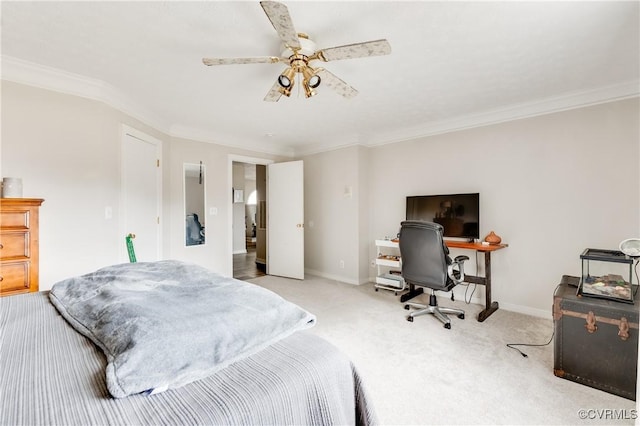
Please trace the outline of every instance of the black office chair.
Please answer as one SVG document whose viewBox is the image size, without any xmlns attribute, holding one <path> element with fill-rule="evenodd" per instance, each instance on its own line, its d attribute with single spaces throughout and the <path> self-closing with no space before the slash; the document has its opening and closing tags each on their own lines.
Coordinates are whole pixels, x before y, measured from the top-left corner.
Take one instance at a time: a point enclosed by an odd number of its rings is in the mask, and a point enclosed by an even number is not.
<svg viewBox="0 0 640 426">
<path fill-rule="evenodd" d="M 202 226 L 196 213 L 186 215 L 186 246 L 204 244 L 205 240 L 205 236 L 204 229 Z"/>
<path fill-rule="evenodd" d="M 443 241 L 443 227 L 436 223 L 420 221 L 402 221 L 400 230 L 399 243 L 402 275 L 405 281 L 411 288 L 415 286 L 426 287 L 432 290 L 429 300 L 429 305 L 409 302 L 404 306 L 407 310 L 413 307 L 419 309 L 410 313 L 406 320 L 413 322 L 414 317 L 431 313 L 444 323 L 444 328 L 451 329 L 450 319 L 444 314 L 456 314 L 459 318 L 464 319 L 464 310 L 437 306 L 435 291 L 451 291 L 454 286 L 464 281 L 464 261 L 470 258 L 466 256 L 458 256 L 452 261 L 449 255 L 449 251 Z"/>
</svg>

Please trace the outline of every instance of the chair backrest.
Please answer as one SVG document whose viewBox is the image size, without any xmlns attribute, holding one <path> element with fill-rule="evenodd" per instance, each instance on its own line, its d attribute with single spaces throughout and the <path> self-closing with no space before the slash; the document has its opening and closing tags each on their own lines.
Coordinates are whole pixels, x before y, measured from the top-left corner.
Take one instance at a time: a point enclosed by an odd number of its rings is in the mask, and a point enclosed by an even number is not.
<svg viewBox="0 0 640 426">
<path fill-rule="evenodd" d="M 188 245 L 195 244 L 201 244 L 203 239 L 201 233 L 202 227 L 199 221 L 197 214 L 193 213 L 186 215 L 186 239 Z"/>
<path fill-rule="evenodd" d="M 434 289 L 448 290 L 454 285 L 448 275 L 447 267 L 451 262 L 448 249 L 443 241 L 443 227 L 436 223 L 421 221 L 402 221 L 399 237 L 399 246 L 400 250 L 402 275 L 407 283 Z"/>
</svg>

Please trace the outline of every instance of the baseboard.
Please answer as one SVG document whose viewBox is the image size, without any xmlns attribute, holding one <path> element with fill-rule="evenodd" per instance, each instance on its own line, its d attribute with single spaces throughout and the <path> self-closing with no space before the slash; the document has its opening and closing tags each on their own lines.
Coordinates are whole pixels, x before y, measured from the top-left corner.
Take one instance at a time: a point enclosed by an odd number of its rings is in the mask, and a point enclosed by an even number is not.
<svg viewBox="0 0 640 426">
<path fill-rule="evenodd" d="M 552 318 L 552 314 L 551 310 L 538 309 L 515 304 L 503 303 L 498 300 L 499 305 L 499 309 L 541 318 L 545 318 L 549 319 Z M 472 304 L 477 304 L 483 306 L 485 305 L 484 286 L 478 285 L 481 294 L 474 294 L 469 301 L 465 297 L 465 292 L 466 288 L 462 285 L 458 285 L 453 289 L 455 300 L 460 300 Z M 375 277 L 370 277 L 368 282 L 375 283 Z M 314 273 L 314 275 L 320 276 L 320 273 Z"/>
<path fill-rule="evenodd" d="M 541 318 L 552 319 L 552 314 L 551 310 L 545 310 L 533 308 L 525 306 L 505 303 L 499 303 L 499 308 L 509 311 L 518 313 L 537 317 Z"/>
<path fill-rule="evenodd" d="M 309 274 L 315 276 L 340 282 L 355 285 L 360 285 L 365 284 L 369 282 L 367 279 L 360 281 L 342 276 L 339 275 L 329 274 L 319 271 L 311 269 L 305 268 L 305 274 Z"/>
<path fill-rule="evenodd" d="M 233 252 L 234 256 L 236 254 L 246 254 L 247 252 L 247 250 L 245 249 L 243 250 L 238 250 Z"/>
</svg>

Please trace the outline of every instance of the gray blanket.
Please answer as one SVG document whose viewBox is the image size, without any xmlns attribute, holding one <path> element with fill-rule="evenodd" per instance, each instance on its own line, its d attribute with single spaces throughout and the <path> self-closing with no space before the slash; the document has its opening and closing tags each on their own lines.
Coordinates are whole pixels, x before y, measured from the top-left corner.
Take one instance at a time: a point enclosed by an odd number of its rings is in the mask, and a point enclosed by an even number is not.
<svg viewBox="0 0 640 426">
<path fill-rule="evenodd" d="M 313 315 L 268 290 L 252 284 L 224 277 L 199 266 L 177 261 L 122 264 L 103 268 L 93 273 L 68 279 L 55 284 L 50 293 L 51 302 L 71 325 L 101 348 L 107 357 L 106 382 L 111 395 L 118 398 L 142 392 L 155 393 L 178 387 L 208 376 L 233 363 L 257 352 L 298 330 L 310 327 L 316 321 Z"/>
<path fill-rule="evenodd" d="M 67 426 L 106 425 L 151 425 L 323 425 L 376 424 L 376 418 L 371 401 L 361 383 L 359 374 L 347 357 L 328 342 L 306 331 L 299 331 L 253 355 L 237 362 L 212 375 L 179 388 L 151 396 L 133 395 L 126 398 L 111 398 L 107 389 L 104 372 L 107 361 L 98 347 L 71 327 L 51 304 L 46 292 L 0 297 L 0 425 L 12 426 L 63 425 Z"/>
</svg>

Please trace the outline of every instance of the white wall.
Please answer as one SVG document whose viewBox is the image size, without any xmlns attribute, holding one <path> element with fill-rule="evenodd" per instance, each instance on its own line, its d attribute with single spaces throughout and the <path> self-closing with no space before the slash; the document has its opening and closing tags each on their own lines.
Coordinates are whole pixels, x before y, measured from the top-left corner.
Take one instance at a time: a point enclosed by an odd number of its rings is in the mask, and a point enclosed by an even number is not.
<svg viewBox="0 0 640 426">
<path fill-rule="evenodd" d="M 167 136 L 99 102 L 4 81 L 2 85 L 2 150 L 0 160 L 4 176 L 14 176 L 23 178 L 23 197 L 44 198 L 40 211 L 40 289 L 48 289 L 56 282 L 70 276 L 88 272 L 102 266 L 119 262 L 121 253 L 126 254 L 124 235 L 120 234 L 118 219 L 120 213 L 121 143 L 121 127 L 123 123 L 142 131 L 162 141 L 164 150 Z M 106 206 L 112 207 L 113 218 L 105 219 Z"/>
<path fill-rule="evenodd" d="M 352 147 L 304 157 L 305 188 L 305 272 L 354 284 L 361 284 L 361 263 L 359 247 L 360 237 L 361 181 L 360 166 L 362 147 Z"/>
<path fill-rule="evenodd" d="M 350 283 L 373 281 L 376 271 L 370 264 L 376 255 L 375 239 L 395 235 L 405 215 L 405 198 L 409 195 L 479 192 L 481 199 L 480 221 L 482 238 L 493 229 L 510 246 L 492 255 L 492 296 L 503 308 L 539 316 L 550 316 L 553 291 L 563 274 L 581 275 L 580 253 L 586 248 L 616 249 L 622 239 L 640 235 L 640 138 L 639 107 L 637 98 L 371 148 L 351 147 L 305 157 L 306 268 L 308 272 Z M 452 254 L 468 254 L 471 258 L 466 269 L 471 274 L 484 274 L 484 257 L 467 251 L 453 250 Z M 484 287 L 478 286 L 473 297 L 474 303 L 484 303 Z M 353 184 L 353 199 L 344 198 L 345 187 Z M 454 289 L 458 300 L 464 296 L 465 286 Z M 339 260 L 345 260 L 345 269 L 338 268 Z M 358 244 L 367 248 L 359 251 Z"/>
<path fill-rule="evenodd" d="M 171 219 L 169 232 L 170 248 L 165 257 L 194 262 L 220 273 L 231 276 L 233 272 L 232 252 L 233 234 L 229 226 L 230 217 L 233 213 L 232 192 L 232 165 L 229 159 L 230 155 L 251 157 L 278 161 L 278 157 L 236 149 L 216 144 L 175 138 L 170 138 L 171 149 L 166 163 L 171 177 L 167 197 Z M 205 204 L 206 226 L 206 244 L 186 247 L 184 243 L 184 220 L 175 220 L 176 217 L 182 217 L 182 173 L 183 163 L 199 164 L 201 160 L 206 167 L 206 189 Z"/>
<path fill-rule="evenodd" d="M 621 239 L 640 235 L 639 108 L 637 98 L 373 148 L 351 147 L 305 157 L 306 271 L 352 283 L 364 283 L 375 275 L 368 262 L 375 257 L 374 239 L 395 234 L 404 215 L 405 197 L 409 195 L 478 191 L 481 195 L 481 233 L 495 230 L 511 247 L 493 254 L 494 299 L 504 308 L 540 315 L 550 314 L 551 294 L 562 274 L 580 275 L 579 253 L 585 248 L 616 248 Z M 120 130 L 123 123 L 163 141 L 163 257 L 193 261 L 225 274 L 232 274 L 230 218 L 231 188 L 230 155 L 280 160 L 275 157 L 213 144 L 170 137 L 100 102 L 3 81 L 2 88 L 2 149 L 0 163 L 3 175 L 23 177 L 24 197 L 45 198 L 41 211 L 40 289 L 47 289 L 59 280 L 117 262 L 125 244 L 117 222 L 120 204 Z M 207 243 L 203 246 L 184 247 L 183 188 L 183 162 L 206 165 Z M 112 206 L 114 219 L 105 219 L 105 206 Z"/>
<path fill-rule="evenodd" d="M 92 271 L 100 267 L 126 260 L 124 235 L 120 235 L 118 219 L 120 213 L 121 129 L 123 123 L 163 141 L 163 208 L 161 221 L 164 235 L 162 257 L 191 261 L 228 275 L 232 274 L 231 236 L 228 227 L 228 213 L 231 200 L 231 183 L 229 179 L 229 154 L 274 160 L 278 157 L 213 144 L 170 137 L 100 102 L 2 80 L 2 100 L 1 122 L 2 148 L 0 162 L 3 176 L 14 176 L 23 178 L 23 196 L 45 199 L 40 211 L 40 290 L 46 290 L 62 279 Z M 183 163 L 198 164 L 202 160 L 206 168 L 206 245 L 185 247 L 183 192 Z M 112 207 L 113 219 L 105 219 L 106 206 Z M 216 215 L 209 214 L 211 206 L 218 209 Z"/>
<path fill-rule="evenodd" d="M 405 214 L 405 196 L 410 195 L 479 192 L 481 237 L 493 230 L 510 246 L 492 255 L 493 298 L 504 308 L 542 316 L 550 314 L 553 291 L 563 274 L 581 275 L 580 253 L 586 248 L 616 249 L 621 240 L 640 234 L 639 220 L 640 208 L 639 186 L 640 112 L 636 98 L 405 142 L 373 148 L 370 153 L 370 218 L 372 239 L 395 234 Z M 371 258 L 376 251 L 371 243 Z"/>
</svg>

